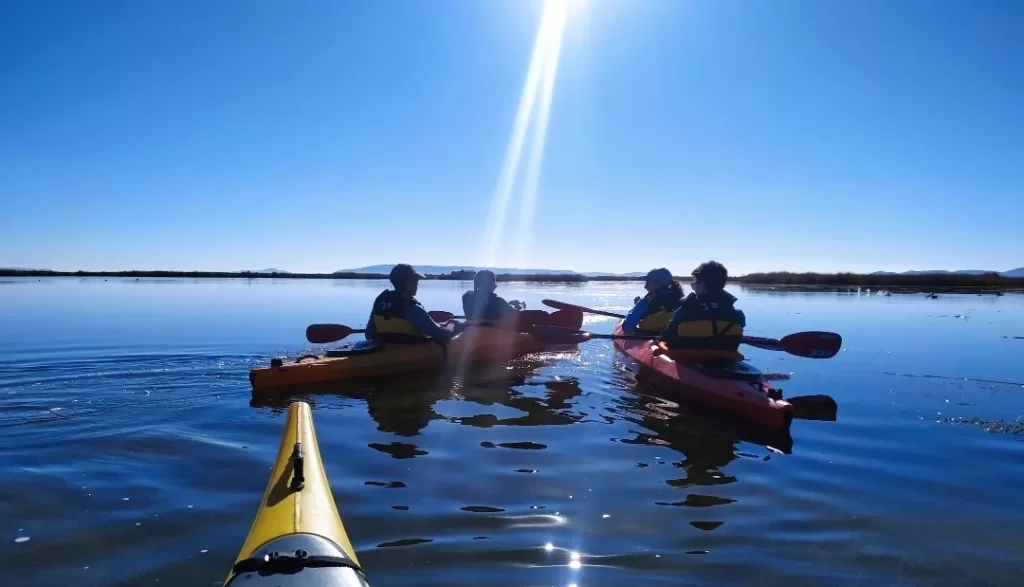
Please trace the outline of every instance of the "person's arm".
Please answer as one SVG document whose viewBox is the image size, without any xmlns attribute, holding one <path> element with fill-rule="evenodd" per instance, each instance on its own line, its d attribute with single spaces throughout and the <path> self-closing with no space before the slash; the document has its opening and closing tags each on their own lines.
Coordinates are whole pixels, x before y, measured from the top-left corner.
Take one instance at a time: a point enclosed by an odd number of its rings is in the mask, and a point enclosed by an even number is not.
<svg viewBox="0 0 1024 587">
<path fill-rule="evenodd" d="M 502 316 L 510 314 L 514 314 L 517 310 L 511 303 L 500 297 L 496 295 L 497 301 L 497 306 Z"/>
<path fill-rule="evenodd" d="M 475 299 L 473 292 L 467 291 L 462 295 L 463 315 L 468 319 L 472 319 L 476 316 Z"/>
<path fill-rule="evenodd" d="M 364 335 L 367 340 L 371 341 L 376 339 L 376 329 L 374 319 L 372 311 L 367 321 Z"/>
<path fill-rule="evenodd" d="M 648 307 L 648 300 L 646 297 L 641 299 L 627 315 L 623 323 L 623 331 L 635 330 L 645 315 Z"/>
<path fill-rule="evenodd" d="M 423 333 L 428 336 L 443 343 L 447 343 L 453 335 L 453 333 L 439 325 L 432 319 L 422 305 L 418 303 L 406 302 L 405 318 Z"/>
</svg>

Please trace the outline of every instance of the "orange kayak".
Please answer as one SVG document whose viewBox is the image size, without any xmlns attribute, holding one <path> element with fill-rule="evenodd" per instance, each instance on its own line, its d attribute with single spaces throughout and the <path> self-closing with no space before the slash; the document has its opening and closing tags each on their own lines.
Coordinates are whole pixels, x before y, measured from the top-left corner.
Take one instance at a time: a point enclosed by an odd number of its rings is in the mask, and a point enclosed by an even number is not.
<svg viewBox="0 0 1024 587">
<path fill-rule="evenodd" d="M 794 415 L 793 405 L 781 398 L 781 392 L 773 387 L 770 382 L 763 378 L 761 372 L 742 360 L 720 359 L 696 358 L 678 360 L 671 357 L 654 341 L 615 339 L 614 344 L 617 349 L 632 359 L 639 375 L 652 386 L 677 394 L 681 397 L 696 400 L 771 429 L 788 430 Z M 622 335 L 621 323 L 615 327 L 614 334 Z"/>
<path fill-rule="evenodd" d="M 432 342 L 409 344 L 363 342 L 347 345 L 320 355 L 307 355 L 290 362 L 274 359 L 270 365 L 251 369 L 249 375 L 253 395 L 273 395 L 275 391 L 290 387 L 320 383 L 421 371 L 438 370 L 447 367 L 456 368 L 482 361 L 507 361 L 522 355 L 543 351 L 554 347 L 542 342 L 527 332 L 518 332 L 523 329 L 496 322 L 492 325 L 470 325 L 445 346 Z M 568 328 L 579 328 L 582 324 L 582 313 L 560 310 L 550 314 L 550 323 Z"/>
</svg>

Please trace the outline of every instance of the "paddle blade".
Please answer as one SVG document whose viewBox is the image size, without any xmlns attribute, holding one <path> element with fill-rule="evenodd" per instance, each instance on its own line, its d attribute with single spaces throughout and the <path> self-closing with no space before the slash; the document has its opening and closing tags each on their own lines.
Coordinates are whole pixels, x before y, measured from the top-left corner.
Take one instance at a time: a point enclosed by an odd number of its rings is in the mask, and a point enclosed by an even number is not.
<svg viewBox="0 0 1024 587">
<path fill-rule="evenodd" d="M 827 395 L 813 395 L 809 396 L 799 396 L 785 399 L 794 407 L 794 416 L 799 419 L 825 421 L 836 421 L 838 406 L 836 401 L 831 397 Z"/>
<path fill-rule="evenodd" d="M 547 344 L 558 345 L 571 345 L 590 340 L 590 333 L 573 329 L 569 329 L 552 326 L 537 325 L 531 330 L 531 334 L 538 340 Z"/>
<path fill-rule="evenodd" d="M 312 324 L 307 327 L 306 334 L 306 338 L 310 343 L 319 344 L 333 342 L 343 339 L 347 337 L 356 331 L 348 326 L 336 324 Z"/>
<path fill-rule="evenodd" d="M 786 336 L 779 341 L 779 347 L 791 354 L 808 358 L 825 359 L 833 357 L 838 353 L 842 346 L 842 337 L 837 333 L 811 331 L 798 333 Z"/>
<path fill-rule="evenodd" d="M 445 311 L 436 310 L 434 311 L 429 311 L 428 314 L 435 322 L 441 323 L 450 321 L 455 319 L 457 317 L 453 314 Z"/>
<path fill-rule="evenodd" d="M 556 300 L 548 299 L 543 299 L 542 302 L 543 304 L 558 310 L 569 310 L 582 311 L 583 307 Z"/>
<path fill-rule="evenodd" d="M 557 327 L 578 330 L 583 326 L 583 313 L 577 310 L 571 309 L 563 309 L 549 314 L 547 318 L 547 325 Z"/>
<path fill-rule="evenodd" d="M 592 314 L 624 319 L 626 315 L 617 313 L 594 309 L 586 307 L 550 299 L 545 299 L 541 302 L 547 306 L 561 310 L 568 310 L 572 311 Z"/>
</svg>

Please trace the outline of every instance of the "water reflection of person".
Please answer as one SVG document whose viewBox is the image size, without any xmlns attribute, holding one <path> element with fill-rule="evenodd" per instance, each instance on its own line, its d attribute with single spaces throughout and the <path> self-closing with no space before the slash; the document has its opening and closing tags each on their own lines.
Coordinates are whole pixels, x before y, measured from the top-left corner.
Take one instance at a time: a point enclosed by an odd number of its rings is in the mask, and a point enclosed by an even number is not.
<svg viewBox="0 0 1024 587">
<path fill-rule="evenodd" d="M 685 458 L 675 465 L 687 472 L 684 478 L 666 481 L 669 485 L 681 487 L 718 485 L 735 482 L 736 478 L 723 474 L 724 468 L 739 457 L 739 442 L 749 442 L 772 448 L 787 454 L 792 451 L 792 439 L 789 433 L 773 433 L 749 428 L 738 422 L 725 420 L 698 408 L 684 406 L 637 391 L 620 396 L 617 401 L 625 419 L 642 426 L 650 432 L 637 432 L 634 438 L 620 440 L 626 444 L 642 444 L 666 446 L 680 453 Z"/>
<path fill-rule="evenodd" d="M 568 401 L 582 394 L 578 381 L 573 378 L 547 379 L 537 382 L 529 381 L 541 363 L 530 362 L 525 368 L 510 372 L 500 378 L 488 379 L 484 378 L 469 382 L 471 386 L 463 389 L 462 395 L 478 404 L 487 406 L 497 404 L 512 408 L 525 413 L 525 415 L 512 418 L 499 418 L 493 414 L 484 414 L 455 419 L 461 424 L 478 427 L 505 426 L 557 426 L 571 424 L 581 421 L 585 415 L 565 411 L 572 405 Z M 548 391 L 543 398 L 529 396 L 515 388 L 523 386 L 539 386 L 543 386 Z"/>
</svg>

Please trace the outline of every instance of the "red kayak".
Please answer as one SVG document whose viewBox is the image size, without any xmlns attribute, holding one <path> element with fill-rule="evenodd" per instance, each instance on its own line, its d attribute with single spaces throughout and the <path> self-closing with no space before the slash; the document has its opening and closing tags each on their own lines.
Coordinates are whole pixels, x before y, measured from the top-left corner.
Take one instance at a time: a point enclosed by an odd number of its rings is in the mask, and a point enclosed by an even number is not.
<svg viewBox="0 0 1024 587">
<path fill-rule="evenodd" d="M 636 371 L 648 383 L 654 386 L 709 405 L 771 429 L 788 430 L 792 421 L 794 412 L 792 404 L 780 398 L 782 393 L 763 378 L 761 372 L 742 360 L 742 356 L 737 354 L 738 359 L 704 358 L 675 359 L 654 341 L 615 339 L 614 344 L 617 349 L 630 357 L 637 366 Z M 615 327 L 614 335 L 623 334 L 621 323 Z"/>
</svg>

